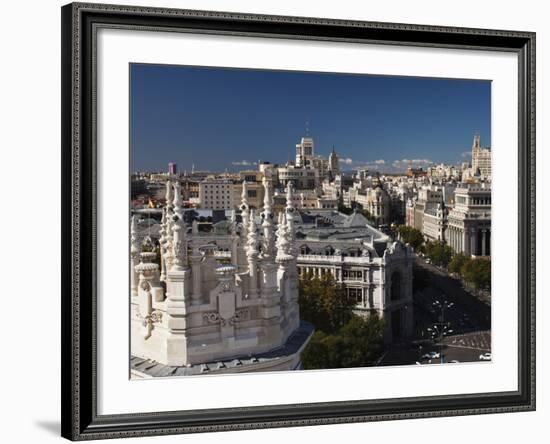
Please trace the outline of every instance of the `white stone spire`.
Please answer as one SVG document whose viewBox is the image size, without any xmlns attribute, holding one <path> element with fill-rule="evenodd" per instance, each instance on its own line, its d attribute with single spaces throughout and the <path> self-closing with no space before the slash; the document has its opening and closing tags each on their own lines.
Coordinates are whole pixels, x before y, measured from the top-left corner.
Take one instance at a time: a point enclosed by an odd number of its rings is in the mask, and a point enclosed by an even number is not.
<svg viewBox="0 0 550 444">
<path fill-rule="evenodd" d="M 277 251 L 277 257 L 276 255 L 277 262 L 284 262 L 292 259 L 293 258 L 290 254 L 292 246 L 288 230 L 288 227 L 286 213 L 282 212 L 279 215 L 277 234 L 277 239 L 276 243 Z"/>
<path fill-rule="evenodd" d="M 130 229 L 131 237 L 131 253 L 132 255 L 136 254 L 139 255 L 140 251 L 140 245 L 138 236 L 137 231 L 137 219 L 135 215 L 133 215 L 131 219 L 131 225 Z"/>
<path fill-rule="evenodd" d="M 264 204 L 262 213 L 263 223 L 262 221 L 263 234 L 262 257 L 265 259 L 274 259 L 274 246 L 275 242 L 273 226 L 273 220 L 272 206 L 273 202 L 271 182 L 264 176 L 263 180 L 264 192 Z"/>
<path fill-rule="evenodd" d="M 169 179 L 166 182 L 166 195 L 165 193 L 166 206 L 168 210 L 171 210 L 172 208 L 174 196 L 173 193 L 172 183 Z"/>
<path fill-rule="evenodd" d="M 137 232 L 137 219 L 135 215 L 131 219 L 131 225 L 130 229 L 131 237 L 131 255 L 130 259 L 131 275 L 131 292 L 132 296 L 137 296 L 138 292 L 137 288 L 139 275 L 135 268 L 139 262 L 140 248 L 140 244 Z"/>
<path fill-rule="evenodd" d="M 166 278 L 166 262 L 165 258 L 167 250 L 167 241 L 168 243 L 167 234 L 167 228 L 166 207 L 162 211 L 161 228 L 159 233 L 160 235 L 159 242 L 161 255 L 160 259 L 161 263 L 161 269 L 160 280 L 165 282 Z"/>
<path fill-rule="evenodd" d="M 294 238 L 295 237 L 294 230 L 294 215 L 296 210 L 293 205 L 293 184 L 290 180 L 287 184 L 286 193 L 286 205 L 285 209 L 287 229 L 289 238 L 291 244 L 290 248 L 289 253 L 295 255 Z"/>
<path fill-rule="evenodd" d="M 259 253 L 258 248 L 258 237 L 256 231 L 257 229 L 255 219 L 255 210 L 251 209 L 250 212 L 250 219 L 248 228 L 247 243 L 247 256 L 250 260 L 251 257 L 257 257 Z"/>
<path fill-rule="evenodd" d="M 183 222 L 183 204 L 181 194 L 181 185 L 179 181 L 176 181 L 174 185 L 174 195 L 173 200 L 174 212 Z"/>
<path fill-rule="evenodd" d="M 253 297 L 257 294 L 258 288 L 258 275 L 257 262 L 259 253 L 258 248 L 258 239 L 256 231 L 255 212 L 254 210 L 250 210 L 250 221 L 248 231 L 246 255 L 248 260 L 249 286 L 249 297 Z"/>
<path fill-rule="evenodd" d="M 182 270 L 187 267 L 187 249 L 186 226 L 183 218 L 184 214 L 181 195 L 181 185 L 179 181 L 176 181 L 173 188 L 173 215 L 170 222 L 172 236 L 171 243 L 171 260 L 172 258 L 171 270 Z"/>
<path fill-rule="evenodd" d="M 250 219 L 249 220 L 250 212 L 248 201 L 248 194 L 247 183 L 244 179 L 242 186 L 241 203 L 240 207 L 241 211 L 242 223 L 242 238 L 246 240 L 249 227 Z"/>
</svg>

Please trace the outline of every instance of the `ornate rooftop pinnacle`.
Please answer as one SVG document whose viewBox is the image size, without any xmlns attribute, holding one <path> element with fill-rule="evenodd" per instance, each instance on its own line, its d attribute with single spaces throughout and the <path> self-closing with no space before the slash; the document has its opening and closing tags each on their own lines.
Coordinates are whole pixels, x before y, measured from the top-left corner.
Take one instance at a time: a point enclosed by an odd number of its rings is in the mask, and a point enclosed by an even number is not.
<svg viewBox="0 0 550 444">
<path fill-rule="evenodd" d="M 255 212 L 252 208 L 250 211 L 250 220 L 248 229 L 247 244 L 247 250 L 246 252 L 249 259 L 257 257 L 259 253 L 258 248 L 258 239 L 256 231 L 257 229 L 255 219 Z"/>
<path fill-rule="evenodd" d="M 173 200 L 174 212 L 182 222 L 183 224 L 183 204 L 181 196 L 181 185 L 179 181 L 176 181 L 174 185 L 174 196 Z"/>
<path fill-rule="evenodd" d="M 273 229 L 273 222 L 272 205 L 273 201 L 271 184 L 264 175 L 263 181 L 264 190 L 264 205 L 262 213 L 263 223 L 262 221 L 263 235 L 263 246 L 262 250 L 263 252 L 262 256 L 265 258 L 273 258 L 274 254 L 274 247 L 275 241 Z"/>
<path fill-rule="evenodd" d="M 172 184 L 170 180 L 166 180 L 166 195 L 165 193 L 166 204 L 167 208 L 171 209 L 173 204 L 173 197 L 174 199 Z"/>
<path fill-rule="evenodd" d="M 236 235 L 237 225 L 236 212 L 233 208 L 231 211 L 230 222 L 230 230 L 232 235 L 234 236 Z"/>
<path fill-rule="evenodd" d="M 293 185 L 292 181 L 287 182 L 286 193 L 286 208 L 287 214 L 290 210 L 294 211 L 293 200 Z"/>
<path fill-rule="evenodd" d="M 247 184 L 246 180 L 243 180 L 242 184 L 241 203 L 241 210 L 243 209 L 242 206 L 246 206 L 248 209 L 248 193 Z"/>
<path fill-rule="evenodd" d="M 131 225 L 130 229 L 131 237 L 131 255 L 135 257 L 135 256 L 139 254 L 140 250 L 139 239 L 138 240 L 137 229 L 137 220 L 135 214 L 131 219 Z"/>
<path fill-rule="evenodd" d="M 291 256 L 291 242 L 289 234 L 286 213 L 282 212 L 279 215 L 277 234 L 277 240 L 276 244 L 277 248 L 277 253 L 276 260 L 281 263 L 286 262 L 293 259 L 293 256 Z"/>
<path fill-rule="evenodd" d="M 294 219 L 295 209 L 293 205 L 293 184 L 290 180 L 287 184 L 286 195 L 285 219 L 287 227 L 287 232 L 291 245 L 289 252 L 291 254 L 295 254 L 295 247 L 293 246 L 294 234 Z"/>
<path fill-rule="evenodd" d="M 249 215 L 248 194 L 247 183 L 245 179 L 242 186 L 241 203 L 240 207 L 242 220 L 242 235 L 244 239 L 246 239 L 249 227 Z"/>
<path fill-rule="evenodd" d="M 172 263 L 171 270 L 180 271 L 187 267 L 187 243 L 185 233 L 185 225 L 182 218 L 181 220 L 177 214 L 173 216 L 173 226 L 172 230 L 173 234 L 172 249 Z"/>
</svg>

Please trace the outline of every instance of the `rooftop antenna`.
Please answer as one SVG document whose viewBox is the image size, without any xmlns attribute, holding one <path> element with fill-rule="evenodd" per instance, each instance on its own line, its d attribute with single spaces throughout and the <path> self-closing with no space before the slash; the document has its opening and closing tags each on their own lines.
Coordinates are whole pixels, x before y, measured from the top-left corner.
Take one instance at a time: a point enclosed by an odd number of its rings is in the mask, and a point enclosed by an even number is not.
<svg viewBox="0 0 550 444">
<path fill-rule="evenodd" d="M 309 118 L 307 118 L 305 124 L 305 132 L 306 137 L 309 137 Z"/>
</svg>

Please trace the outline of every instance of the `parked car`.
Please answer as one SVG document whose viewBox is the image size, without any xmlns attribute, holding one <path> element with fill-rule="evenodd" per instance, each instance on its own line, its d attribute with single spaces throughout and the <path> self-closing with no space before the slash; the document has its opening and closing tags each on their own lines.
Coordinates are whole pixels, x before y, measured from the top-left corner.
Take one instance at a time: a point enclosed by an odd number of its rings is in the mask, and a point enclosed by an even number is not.
<svg viewBox="0 0 550 444">
<path fill-rule="evenodd" d="M 479 360 L 488 361 L 490 361 L 492 358 L 492 356 L 490 352 L 489 352 L 479 355 Z"/>
<path fill-rule="evenodd" d="M 422 356 L 423 359 L 435 359 L 440 358 L 440 353 L 438 352 L 433 351 L 427 353 Z"/>
</svg>

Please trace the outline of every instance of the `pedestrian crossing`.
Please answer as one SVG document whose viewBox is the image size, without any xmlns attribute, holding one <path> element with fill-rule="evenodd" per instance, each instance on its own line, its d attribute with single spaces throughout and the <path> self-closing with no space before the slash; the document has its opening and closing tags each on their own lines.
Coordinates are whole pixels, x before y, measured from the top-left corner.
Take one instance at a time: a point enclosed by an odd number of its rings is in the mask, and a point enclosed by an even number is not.
<svg viewBox="0 0 550 444">
<path fill-rule="evenodd" d="M 491 336 L 490 331 L 483 331 L 481 332 L 475 332 L 469 333 L 453 336 L 448 337 L 443 340 L 443 344 L 450 346 L 474 349 L 486 351 L 491 351 Z"/>
</svg>

